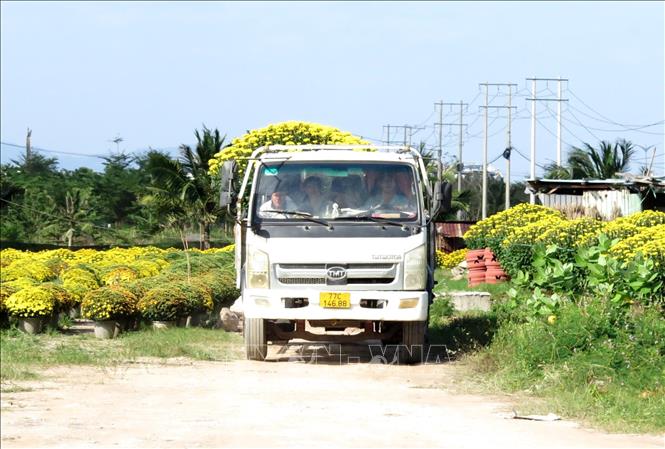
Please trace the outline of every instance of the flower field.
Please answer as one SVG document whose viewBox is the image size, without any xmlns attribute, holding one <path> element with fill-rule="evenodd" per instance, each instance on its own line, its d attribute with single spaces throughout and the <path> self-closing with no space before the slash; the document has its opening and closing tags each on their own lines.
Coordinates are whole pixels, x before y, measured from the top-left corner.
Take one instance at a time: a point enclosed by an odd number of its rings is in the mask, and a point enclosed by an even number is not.
<svg viewBox="0 0 665 449">
<path fill-rule="evenodd" d="M 552 247 L 552 252 L 563 261 L 573 261 L 578 250 L 595 246 L 600 242 L 601 236 L 606 236 L 611 244 L 607 255 L 626 263 L 639 257 L 653 261 L 655 270 L 665 271 L 665 213 L 648 210 L 606 222 L 589 218 L 567 219 L 561 212 L 542 206 L 526 204 L 521 204 L 508 210 L 494 215 L 472 226 L 464 236 L 467 246 L 471 249 L 490 247 L 497 256 L 505 269 L 513 276 L 524 270 L 529 271 L 533 260 L 534 249 L 539 245 Z"/>
<path fill-rule="evenodd" d="M 237 298 L 238 292 L 235 287 L 235 272 L 233 266 L 233 245 L 223 248 L 203 251 L 189 250 L 190 276 L 186 254 L 173 248 L 164 250 L 153 247 L 115 248 L 107 251 L 85 250 L 72 251 L 61 249 L 48 251 L 30 252 L 7 249 L 0 251 L 0 313 L 16 317 L 46 317 L 81 306 L 82 316 L 96 321 L 127 318 L 138 318 L 170 321 L 193 314 L 211 312 L 215 306 L 229 305 Z"/>
</svg>

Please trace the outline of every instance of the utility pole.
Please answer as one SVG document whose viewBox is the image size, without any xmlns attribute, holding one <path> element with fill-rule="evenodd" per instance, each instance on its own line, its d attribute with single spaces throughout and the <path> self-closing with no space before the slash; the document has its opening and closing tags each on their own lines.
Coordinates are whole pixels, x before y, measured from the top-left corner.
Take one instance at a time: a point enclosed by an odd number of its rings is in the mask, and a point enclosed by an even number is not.
<svg viewBox="0 0 665 449">
<path fill-rule="evenodd" d="M 435 103 L 435 108 L 438 104 L 439 108 L 439 123 L 438 121 L 439 129 L 439 143 L 437 171 L 437 180 L 441 180 L 442 176 L 442 163 L 443 141 L 443 125 L 442 127 L 443 119 L 443 101 L 439 101 L 438 103 Z"/>
<path fill-rule="evenodd" d="M 32 157 L 31 150 L 31 136 L 32 130 L 29 128 L 27 128 L 26 143 L 26 150 L 25 165 L 28 166 L 30 165 L 31 157 Z"/>
<path fill-rule="evenodd" d="M 386 143 L 387 141 L 387 146 L 390 146 L 390 140 L 391 136 L 390 131 L 391 125 L 389 124 L 383 127 L 385 130 L 387 127 L 387 136 Z"/>
<path fill-rule="evenodd" d="M 511 178 L 510 173 L 511 165 L 510 156 L 511 158 L 512 142 L 511 130 L 512 120 L 512 89 L 513 85 L 509 85 L 508 106 L 508 117 L 507 140 L 506 149 L 504 152 L 504 156 L 506 159 L 506 166 L 505 189 L 505 210 L 508 210 L 510 207 L 510 198 Z"/>
<path fill-rule="evenodd" d="M 390 132 L 390 128 L 401 128 L 404 130 L 403 139 L 403 145 L 406 147 L 411 145 L 411 139 L 413 135 L 417 131 L 425 129 L 425 127 L 420 127 L 409 125 L 385 125 Z M 388 144 L 390 144 L 390 135 L 388 135 Z"/>
<path fill-rule="evenodd" d="M 561 144 L 562 140 L 561 135 L 561 103 L 569 100 L 561 98 L 561 83 L 568 80 L 560 77 L 556 78 L 540 78 L 534 77 L 526 79 L 532 81 L 532 98 L 528 98 L 527 101 L 532 101 L 531 116 L 531 168 L 530 179 L 535 181 L 536 177 L 536 101 L 554 101 L 559 103 L 558 107 L 557 128 L 558 132 L 557 137 L 557 165 L 561 166 Z M 554 99 L 550 98 L 537 98 L 537 81 L 558 81 L 558 98 Z M 530 192 L 530 203 L 535 205 L 535 194 Z"/>
<path fill-rule="evenodd" d="M 508 109 L 507 146 L 507 150 L 511 145 L 511 133 L 512 109 L 517 108 L 511 105 L 512 87 L 518 86 L 513 83 L 481 83 L 480 85 L 485 87 L 485 105 L 480 107 L 485 110 L 485 127 L 483 165 L 483 180 L 482 187 L 483 191 L 482 198 L 483 205 L 482 218 L 486 218 L 487 212 L 487 176 L 488 128 L 488 109 Z M 488 96 L 489 86 L 496 86 L 498 90 L 502 87 L 509 87 L 508 106 L 490 106 L 488 103 Z M 504 157 L 508 152 L 508 164 L 505 183 L 506 183 L 506 208 L 509 208 L 510 176 L 510 168 L 509 151 L 504 151 Z"/>
<path fill-rule="evenodd" d="M 487 218 L 487 173 L 488 151 L 488 111 L 489 107 L 488 100 L 488 92 L 489 88 L 487 83 L 485 83 L 485 103 L 484 107 L 485 111 L 484 118 L 484 132 L 483 155 L 482 185 L 482 219 Z"/>
<path fill-rule="evenodd" d="M 440 126 L 439 133 L 440 131 L 440 141 L 442 141 L 442 130 L 443 126 L 459 126 L 458 152 L 457 165 L 456 169 L 457 175 L 457 188 L 460 192 L 462 188 L 462 174 L 461 174 L 463 167 L 462 160 L 463 138 L 463 132 L 464 126 L 468 126 L 463 121 L 464 108 L 469 105 L 461 100 L 459 103 L 441 102 L 436 103 L 442 110 L 444 106 L 451 106 L 449 107 L 458 106 L 459 108 L 459 121 L 456 123 L 444 123 L 442 120 L 442 112 L 440 115 L 440 121 L 434 124 Z"/>
<path fill-rule="evenodd" d="M 562 126 L 561 121 L 562 115 L 561 111 L 562 99 L 562 80 L 559 75 L 558 82 L 557 121 L 557 155 L 556 160 L 557 166 L 561 167 L 562 153 L 561 145 L 562 143 L 562 132 L 561 128 Z"/>
<path fill-rule="evenodd" d="M 653 149 L 653 153 L 650 164 L 649 164 L 646 176 L 649 177 L 653 176 L 652 175 L 652 169 L 656 154 L 656 148 L 654 145 Z"/>
<path fill-rule="evenodd" d="M 531 117 L 531 125 L 530 166 L 530 179 L 535 181 L 535 168 L 536 146 L 536 100 L 535 102 L 536 94 L 536 79 L 534 78 L 530 81 L 532 81 L 532 96 L 535 100 L 532 100 Z M 530 204 L 535 204 L 535 193 L 530 192 Z"/>
</svg>

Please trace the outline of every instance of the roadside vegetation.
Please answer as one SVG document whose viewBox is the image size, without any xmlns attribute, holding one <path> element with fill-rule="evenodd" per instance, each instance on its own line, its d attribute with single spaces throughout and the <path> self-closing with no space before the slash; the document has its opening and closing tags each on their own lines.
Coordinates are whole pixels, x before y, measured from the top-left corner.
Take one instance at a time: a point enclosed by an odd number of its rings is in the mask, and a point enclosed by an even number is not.
<svg viewBox="0 0 665 449">
<path fill-rule="evenodd" d="M 58 365 L 91 365 L 106 366 L 135 360 L 140 357 L 187 357 L 200 360 L 221 360 L 238 357 L 240 337 L 213 328 L 221 308 L 232 304 L 237 295 L 232 245 L 221 249 L 183 251 L 172 249 L 166 250 L 150 247 L 97 251 L 89 249 L 74 251 L 63 249 L 49 251 L 31 252 L 8 249 L 0 251 L 0 320 L 6 329 L 0 331 L 1 360 L 0 375 L 3 390 L 16 388 L 11 382 L 39 377 L 46 367 Z M 100 340 L 90 333 L 80 333 L 72 316 L 80 315 L 95 322 L 111 321 L 124 330 L 117 338 Z M 36 318 L 48 323 L 46 334 L 30 335 L 18 331 L 15 325 L 21 318 Z M 196 317 L 200 327 L 151 330 L 150 321 L 184 321 Z"/>
<path fill-rule="evenodd" d="M 233 360 L 241 357 L 243 348 L 240 335 L 219 330 L 199 328 L 179 328 L 158 330 L 145 327 L 139 331 L 123 334 L 113 340 L 99 340 L 89 333 L 77 335 L 66 335 L 54 330 L 47 333 L 36 335 L 27 335 L 15 329 L 0 330 L 0 346 L 2 391 L 15 388 L 14 382 L 41 378 L 46 368 L 62 365 L 88 365 L 106 367 L 136 361 L 140 358 L 147 357 L 162 359 L 178 357 L 185 357 L 197 360 L 220 361 Z"/>
<path fill-rule="evenodd" d="M 527 410 L 544 413 L 552 412 L 614 431 L 635 432 L 662 432 L 665 428 L 665 272 L 665 213 L 647 211 L 606 223 L 588 219 L 570 220 L 547 208 L 524 205 L 479 223 L 465 236 L 470 247 L 491 247 L 504 267 L 512 276 L 512 281 L 499 286 L 483 284 L 472 289 L 490 291 L 493 299 L 491 311 L 474 315 L 454 313 L 445 305 L 433 305 L 430 331 L 444 337 L 443 341 L 462 341 L 461 350 L 469 349 L 464 360 L 470 381 L 490 390 L 516 393 Z M 467 290 L 463 281 L 452 281 L 445 272 L 440 277 L 440 290 Z"/>
</svg>

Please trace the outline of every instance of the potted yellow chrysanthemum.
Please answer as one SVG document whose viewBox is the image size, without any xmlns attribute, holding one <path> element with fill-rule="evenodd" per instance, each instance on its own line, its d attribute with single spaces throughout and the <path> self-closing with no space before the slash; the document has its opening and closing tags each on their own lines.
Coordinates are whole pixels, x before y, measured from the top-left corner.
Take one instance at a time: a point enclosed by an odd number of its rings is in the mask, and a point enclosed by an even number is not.
<svg viewBox="0 0 665 449">
<path fill-rule="evenodd" d="M 18 319 L 18 325 L 20 330 L 29 334 L 36 334 L 41 332 L 53 312 L 55 305 L 55 298 L 52 292 L 42 287 L 36 286 L 31 286 L 22 289 L 11 295 L 7 298 L 5 306 L 10 314 Z"/>
</svg>

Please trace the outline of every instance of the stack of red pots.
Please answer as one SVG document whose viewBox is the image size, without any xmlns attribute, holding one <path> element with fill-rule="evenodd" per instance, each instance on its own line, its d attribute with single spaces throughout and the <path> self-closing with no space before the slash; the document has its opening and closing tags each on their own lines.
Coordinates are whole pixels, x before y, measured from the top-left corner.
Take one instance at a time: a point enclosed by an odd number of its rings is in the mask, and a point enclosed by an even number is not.
<svg viewBox="0 0 665 449">
<path fill-rule="evenodd" d="M 489 284 L 494 284 L 508 280 L 509 276 L 505 273 L 496 257 L 490 248 L 486 248 L 484 251 L 484 261 L 486 269 L 485 274 L 485 278 L 483 281 Z"/>
<path fill-rule="evenodd" d="M 475 250 L 469 250 L 466 255 L 466 259 L 468 272 L 468 284 L 470 288 L 485 282 L 486 277 L 485 254 L 485 249 L 477 249 Z"/>
</svg>

